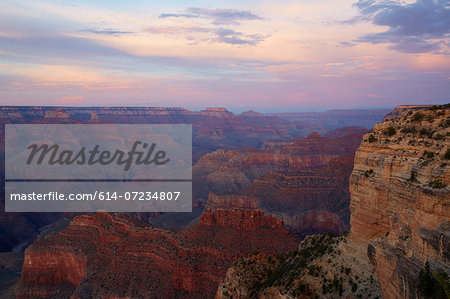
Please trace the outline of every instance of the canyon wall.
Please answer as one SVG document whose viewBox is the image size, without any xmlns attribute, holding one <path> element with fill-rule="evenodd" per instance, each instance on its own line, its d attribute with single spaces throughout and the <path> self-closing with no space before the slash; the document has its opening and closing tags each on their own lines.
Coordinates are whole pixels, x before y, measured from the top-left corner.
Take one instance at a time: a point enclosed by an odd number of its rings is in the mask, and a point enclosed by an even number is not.
<svg viewBox="0 0 450 299">
<path fill-rule="evenodd" d="M 450 172 L 450 128 L 450 110 L 448 106 L 436 107 L 413 107 L 415 111 L 402 106 L 382 123 L 376 125 L 371 133 L 367 134 L 356 153 L 353 171 L 350 178 L 351 206 L 351 232 L 353 239 L 369 243 L 368 254 L 378 276 L 385 298 L 416 298 L 421 296 L 418 285 L 420 272 L 428 261 L 432 273 L 450 273 L 450 198 L 449 194 Z"/>
</svg>

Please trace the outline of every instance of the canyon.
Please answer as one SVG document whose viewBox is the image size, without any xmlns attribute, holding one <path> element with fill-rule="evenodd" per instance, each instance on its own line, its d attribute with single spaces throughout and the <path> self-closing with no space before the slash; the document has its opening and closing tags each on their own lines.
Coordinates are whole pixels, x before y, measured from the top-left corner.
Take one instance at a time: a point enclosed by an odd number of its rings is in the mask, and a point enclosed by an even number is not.
<svg viewBox="0 0 450 299">
<path fill-rule="evenodd" d="M 172 215 L 141 215 L 141 218 L 158 225 L 170 228 L 181 228 L 195 223 L 199 218 L 210 192 L 216 192 L 220 195 L 232 193 L 248 186 L 254 179 L 266 174 L 270 171 L 282 171 L 290 168 L 297 169 L 310 169 L 324 166 L 331 159 L 343 155 L 348 155 L 355 150 L 364 129 L 360 127 L 333 130 L 326 133 L 323 127 L 298 121 L 293 122 L 274 116 L 250 111 L 239 114 L 235 114 L 223 108 L 209 108 L 199 111 L 192 111 L 182 108 L 130 107 L 0 107 L 0 124 L 17 123 L 36 123 L 74 124 L 83 123 L 96 124 L 119 123 L 193 123 L 193 160 L 195 164 L 193 172 L 194 202 L 193 213 Z M 41 229 L 55 222 L 65 215 L 44 213 L 34 214 L 22 213 L 8 214 L 0 211 L 0 252 L 22 249 L 32 242 Z M 222 162 L 219 157 L 222 150 L 228 158 L 235 154 L 234 166 L 210 173 L 203 168 L 213 167 L 218 168 Z M 316 137 L 320 135 L 314 134 L 307 138 L 313 132 L 325 133 L 325 138 L 338 138 L 355 132 L 361 135 L 346 145 L 343 138 L 340 142 Z M 4 163 L 4 124 L 0 128 L 1 134 L 0 163 Z M 353 111 L 358 115 L 358 119 L 364 119 L 371 111 Z M 3 189 L 4 166 L 0 168 Z M 247 167 L 245 176 L 237 169 Z M 4 206 L 4 198 L 0 195 L 1 206 Z M 240 160 L 248 165 L 239 166 Z M 273 162 L 278 159 L 283 159 L 283 162 Z M 378 113 L 378 121 L 383 116 Z M 314 152 L 320 150 L 320 155 Z M 205 179 L 204 173 L 209 174 Z M 280 150 L 275 152 L 270 150 Z"/>
<path fill-rule="evenodd" d="M 265 115 L 251 111 L 236 115 L 221 108 L 212 108 L 198 113 L 176 108 L 163 110 L 131 108 L 123 113 L 136 115 L 137 121 L 144 121 L 152 112 L 161 121 L 173 121 L 175 113 L 194 118 L 201 114 L 202 124 L 194 129 L 194 151 L 199 151 L 193 167 L 194 214 L 175 216 L 170 213 L 153 215 L 106 213 L 101 212 L 89 215 L 54 215 L 50 224 L 65 216 L 72 218 L 58 228 L 54 225 L 40 233 L 25 251 L 20 282 L 11 288 L 17 298 L 56 297 L 140 298 L 144 297 L 195 298 L 295 298 L 310 297 L 423 298 L 423 288 L 418 282 L 427 279 L 435 287 L 445 289 L 445 275 L 449 275 L 450 229 L 449 165 L 450 153 L 450 107 L 444 106 L 403 106 L 396 109 L 370 130 L 355 126 L 308 132 L 311 128 L 320 129 L 314 124 L 294 129 L 293 122 L 274 115 Z M 44 119 L 60 119 L 64 121 L 100 123 L 128 118 L 111 110 L 99 108 L 73 109 L 44 109 L 28 120 L 39 124 Z M 205 118 L 228 118 L 228 123 L 216 120 L 222 131 L 212 131 L 215 121 L 203 122 Z M 248 135 L 245 126 L 254 128 L 252 137 L 242 144 L 235 141 Z M 47 224 L 38 221 L 48 215 L 36 215 L 36 228 Z M 10 223 L 18 223 L 17 215 L 11 215 Z M 24 240 L 10 241 L 11 246 Z"/>
<path fill-rule="evenodd" d="M 316 232 L 334 232 L 338 234 L 348 230 L 350 213 L 348 208 L 350 199 L 348 188 L 348 181 L 353 165 L 353 155 L 361 140 L 362 136 L 368 130 L 358 127 L 329 131 L 330 137 L 323 137 L 316 133 L 312 133 L 306 137 L 298 137 L 291 142 L 278 144 L 274 150 L 273 142 L 270 149 L 248 149 L 236 151 L 219 150 L 201 157 L 193 168 L 193 193 L 194 205 L 211 209 L 235 207 L 259 209 L 283 221 L 290 230 L 304 235 Z"/>
<path fill-rule="evenodd" d="M 450 157 L 450 105 L 438 106 L 403 106 L 396 109 L 364 137 L 355 155 L 353 170 L 349 179 L 351 199 L 351 227 L 350 234 L 334 238 L 329 235 L 318 235 L 307 237 L 295 251 L 284 255 L 272 256 L 262 255 L 243 258 L 234 263 L 219 287 L 215 298 L 270 298 L 314 297 L 333 298 L 340 297 L 357 298 L 448 298 L 450 291 L 449 275 L 450 231 L 449 161 Z"/>
</svg>

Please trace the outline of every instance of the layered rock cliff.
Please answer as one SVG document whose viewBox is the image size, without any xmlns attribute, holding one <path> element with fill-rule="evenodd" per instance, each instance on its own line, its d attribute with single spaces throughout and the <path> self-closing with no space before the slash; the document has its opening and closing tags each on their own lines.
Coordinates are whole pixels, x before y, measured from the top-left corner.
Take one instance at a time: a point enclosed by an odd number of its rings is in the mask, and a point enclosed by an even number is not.
<svg viewBox="0 0 450 299">
<path fill-rule="evenodd" d="M 201 157 L 193 167 L 194 189 L 194 200 L 204 201 L 211 192 L 218 194 L 230 194 L 249 186 L 254 180 L 263 176 L 270 172 L 287 172 L 294 173 L 303 170 L 309 170 L 323 167 L 335 159 L 340 160 L 353 155 L 361 140 L 362 135 L 368 131 L 358 129 L 349 129 L 348 134 L 325 138 L 314 132 L 305 138 L 292 141 L 277 149 L 247 149 L 236 151 L 219 150 Z"/>
<path fill-rule="evenodd" d="M 350 200 L 350 195 L 348 189 L 348 181 L 353 165 L 353 156 L 342 156 L 331 161 L 326 166 L 312 170 L 299 170 L 291 172 L 270 172 L 254 181 L 247 187 L 230 195 L 218 195 L 210 193 L 206 207 L 213 210 L 217 208 L 235 208 L 258 209 L 284 221 L 284 224 L 292 230 L 304 235 L 321 232 L 332 232 L 339 234 L 349 230 L 349 224 L 350 212 L 348 208 Z"/>
<path fill-rule="evenodd" d="M 209 298 L 214 296 L 218 284 L 224 277 L 226 271 L 233 261 L 257 251 L 269 254 L 288 252 L 297 246 L 293 236 L 284 229 L 282 221 L 266 216 L 262 212 L 239 210 L 228 210 L 206 211 L 197 225 L 180 231 L 173 231 L 155 228 L 124 214 L 97 213 L 91 216 L 78 216 L 62 231 L 47 236 L 36 242 L 25 250 L 25 257 L 20 284 L 16 290 L 16 298 L 52 297 L 57 298 L 136 298 Z"/>
<path fill-rule="evenodd" d="M 450 165 L 450 106 L 446 105 L 432 108 L 420 107 L 420 111 L 403 108 L 397 117 L 387 118 L 385 122 L 376 125 L 371 133 L 367 134 L 356 153 L 354 169 L 350 177 L 351 208 L 351 234 L 355 239 L 369 243 L 368 254 L 379 278 L 385 298 L 399 298 L 403 297 L 416 298 L 422 296 L 419 280 L 420 272 L 428 261 L 432 273 L 450 273 Z"/>
</svg>

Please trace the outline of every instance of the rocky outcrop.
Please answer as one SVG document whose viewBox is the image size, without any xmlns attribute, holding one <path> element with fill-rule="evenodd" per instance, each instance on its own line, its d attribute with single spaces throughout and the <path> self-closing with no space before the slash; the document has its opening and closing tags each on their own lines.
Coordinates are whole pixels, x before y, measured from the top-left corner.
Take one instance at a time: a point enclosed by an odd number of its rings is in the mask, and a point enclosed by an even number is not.
<svg viewBox="0 0 450 299">
<path fill-rule="evenodd" d="M 389 113 L 384 116 L 383 121 L 383 122 L 386 121 L 398 118 L 403 112 L 407 111 L 407 112 L 411 111 L 415 111 L 428 109 L 432 107 L 432 105 L 399 105 Z"/>
<path fill-rule="evenodd" d="M 381 293 L 379 282 L 371 271 L 371 266 L 367 257 L 366 252 L 361 244 L 348 241 L 347 237 L 333 237 L 329 235 L 318 234 L 320 235 L 309 236 L 299 245 L 298 249 L 285 255 L 270 256 L 265 254 L 255 254 L 250 257 L 241 259 L 234 263 L 228 270 L 225 278 L 218 287 L 216 298 L 316 298 L 375 298 L 380 297 Z"/>
<path fill-rule="evenodd" d="M 70 117 L 70 115 L 62 109 L 59 109 L 51 111 L 46 111 L 44 117 L 44 118 L 49 119 L 55 118 L 60 119 L 69 119 Z"/>
<path fill-rule="evenodd" d="M 292 144 L 292 141 L 281 141 L 277 142 L 271 141 L 267 141 L 263 143 L 261 147 L 262 150 L 275 150 L 280 149 L 289 145 Z"/>
<path fill-rule="evenodd" d="M 367 134 L 356 153 L 354 169 L 350 177 L 351 207 L 351 229 L 352 237 L 363 242 L 370 243 L 368 252 L 380 281 L 385 299 L 405 297 L 415 298 L 421 296 L 418 286 L 419 274 L 428 261 L 431 271 L 437 273 L 442 272 L 450 274 L 449 258 L 450 238 L 450 198 L 449 194 L 450 172 L 449 162 L 450 156 L 450 109 L 447 105 L 429 109 L 414 107 L 414 111 L 402 106 L 397 117 L 390 118 L 374 127 L 372 133 Z"/>
<path fill-rule="evenodd" d="M 151 297 L 164 298 L 203 298 L 213 297 L 219 283 L 224 277 L 227 269 L 235 259 L 249 255 L 255 251 L 273 254 L 287 252 L 297 246 L 293 237 L 284 229 L 282 221 L 266 216 L 260 211 L 230 210 L 205 211 L 200 222 L 195 226 L 179 231 L 173 231 L 156 228 L 123 214 L 98 213 L 91 216 L 76 216 L 68 227 L 58 233 L 49 235 L 27 248 L 20 285 L 16 290 L 16 298 L 42 297 L 105 298 L 147 298 Z"/>
<path fill-rule="evenodd" d="M 98 123 L 102 123 L 100 119 L 96 113 L 94 111 L 93 113 L 92 111 L 91 116 L 89 120 L 89 123 L 94 123 L 94 124 Z"/>
</svg>

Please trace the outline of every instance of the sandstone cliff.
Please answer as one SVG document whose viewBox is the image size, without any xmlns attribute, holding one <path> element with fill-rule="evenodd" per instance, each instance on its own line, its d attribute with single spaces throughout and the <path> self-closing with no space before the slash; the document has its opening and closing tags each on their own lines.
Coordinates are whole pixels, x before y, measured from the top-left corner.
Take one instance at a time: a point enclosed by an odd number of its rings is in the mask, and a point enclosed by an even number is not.
<svg viewBox="0 0 450 299">
<path fill-rule="evenodd" d="M 385 298 L 395 298 L 406 297 L 413 298 L 421 296 L 418 285 L 420 271 L 428 261 L 432 272 L 450 274 L 450 198 L 449 194 L 450 172 L 450 108 L 446 105 L 429 109 L 421 107 L 421 111 L 412 111 L 406 108 L 397 116 L 375 126 L 372 133 L 367 134 L 356 153 L 354 169 L 350 178 L 351 206 L 351 233 L 355 239 L 369 243 L 368 253 L 378 275 Z"/>
</svg>

